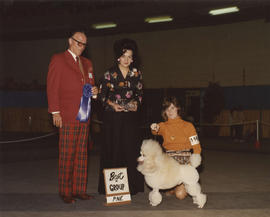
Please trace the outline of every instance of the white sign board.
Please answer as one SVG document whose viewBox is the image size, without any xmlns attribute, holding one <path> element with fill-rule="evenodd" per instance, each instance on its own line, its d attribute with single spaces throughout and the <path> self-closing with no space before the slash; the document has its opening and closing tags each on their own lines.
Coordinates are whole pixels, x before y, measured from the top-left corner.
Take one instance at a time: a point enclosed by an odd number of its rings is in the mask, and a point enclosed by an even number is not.
<svg viewBox="0 0 270 217">
<path fill-rule="evenodd" d="M 129 203 L 131 200 L 129 189 L 128 179 L 127 172 L 127 168 L 112 168 L 103 170 L 104 176 L 106 194 L 107 204 L 108 205 L 120 204 Z"/>
</svg>

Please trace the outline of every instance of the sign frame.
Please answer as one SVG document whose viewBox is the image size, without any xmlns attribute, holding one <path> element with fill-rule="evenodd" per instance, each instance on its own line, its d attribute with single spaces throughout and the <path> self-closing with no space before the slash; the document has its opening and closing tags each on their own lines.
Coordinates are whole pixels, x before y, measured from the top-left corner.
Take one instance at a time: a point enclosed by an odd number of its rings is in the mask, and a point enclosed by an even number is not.
<svg viewBox="0 0 270 217">
<path fill-rule="evenodd" d="M 119 168 L 107 168 L 103 169 L 106 197 L 106 201 L 105 205 L 107 206 L 120 205 L 127 204 L 131 203 L 131 197 L 129 189 L 128 177 L 127 173 L 127 169 L 126 167 L 123 167 Z M 115 189 L 111 190 L 109 186 L 112 186 L 117 189 Z M 114 191 L 116 192 L 114 194 L 113 190 Z"/>
</svg>

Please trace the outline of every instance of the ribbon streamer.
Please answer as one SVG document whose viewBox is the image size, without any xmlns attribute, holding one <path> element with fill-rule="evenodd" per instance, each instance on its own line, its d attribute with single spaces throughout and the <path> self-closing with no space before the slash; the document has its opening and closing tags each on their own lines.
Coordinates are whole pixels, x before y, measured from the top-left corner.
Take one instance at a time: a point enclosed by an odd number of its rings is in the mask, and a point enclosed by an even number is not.
<svg viewBox="0 0 270 217">
<path fill-rule="evenodd" d="M 81 122 L 87 122 L 90 116 L 91 106 L 92 87 L 92 85 L 90 84 L 85 84 L 83 87 L 83 94 L 81 98 L 81 101 L 79 110 L 78 114 L 76 118 L 76 120 L 79 120 Z"/>
</svg>

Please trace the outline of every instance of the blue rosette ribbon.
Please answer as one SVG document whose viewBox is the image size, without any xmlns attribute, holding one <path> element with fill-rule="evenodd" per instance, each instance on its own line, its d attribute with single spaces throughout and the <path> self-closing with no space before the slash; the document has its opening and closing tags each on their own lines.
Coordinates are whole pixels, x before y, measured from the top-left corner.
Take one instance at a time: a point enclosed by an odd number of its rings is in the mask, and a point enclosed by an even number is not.
<svg viewBox="0 0 270 217">
<path fill-rule="evenodd" d="M 90 84 L 85 84 L 83 87 L 83 94 L 81 98 L 80 106 L 79 111 L 77 115 L 76 120 L 79 120 L 81 122 L 87 122 L 90 116 L 91 106 L 92 87 L 92 85 Z"/>
</svg>

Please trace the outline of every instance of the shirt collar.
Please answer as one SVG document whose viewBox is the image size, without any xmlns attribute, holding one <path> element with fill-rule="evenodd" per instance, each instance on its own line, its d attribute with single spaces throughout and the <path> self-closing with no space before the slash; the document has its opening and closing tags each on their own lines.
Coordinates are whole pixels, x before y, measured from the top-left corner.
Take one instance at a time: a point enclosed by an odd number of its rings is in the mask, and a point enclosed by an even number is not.
<svg viewBox="0 0 270 217">
<path fill-rule="evenodd" d="M 174 119 L 168 119 L 168 122 L 172 123 L 181 122 L 183 121 L 181 117 L 179 116 Z"/>
<path fill-rule="evenodd" d="M 74 59 L 76 63 L 77 59 L 76 61 L 76 56 L 69 48 L 68 51 L 72 56 Z"/>
</svg>

